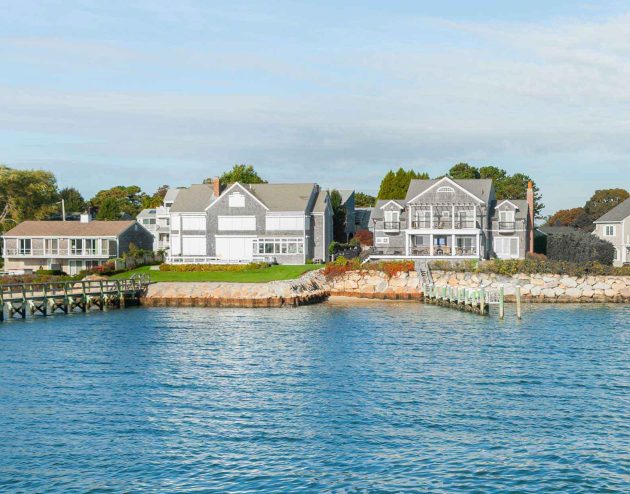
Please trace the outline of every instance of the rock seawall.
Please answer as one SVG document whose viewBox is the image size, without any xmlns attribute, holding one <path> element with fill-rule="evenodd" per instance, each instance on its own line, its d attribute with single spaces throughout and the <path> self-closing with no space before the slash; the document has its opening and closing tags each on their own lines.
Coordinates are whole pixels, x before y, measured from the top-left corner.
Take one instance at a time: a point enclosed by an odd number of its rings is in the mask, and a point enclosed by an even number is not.
<svg viewBox="0 0 630 494">
<path fill-rule="evenodd" d="M 571 276 L 551 274 L 519 274 L 511 276 L 507 276 L 488 273 L 463 273 L 444 271 L 432 271 L 434 284 L 455 286 L 469 288 L 498 288 L 504 285 L 506 301 L 514 301 L 515 286 L 520 286 L 522 299 L 533 302 L 554 303 L 574 303 L 605 302 L 626 303 L 630 302 L 630 276 Z"/>
<path fill-rule="evenodd" d="M 277 281 L 266 283 L 234 283 L 212 282 L 162 282 L 149 285 L 146 295 L 140 300 L 144 306 L 181 307 L 275 307 L 306 305 L 323 301 L 330 295 L 325 279 L 320 272 L 308 272 L 297 280 Z"/>
<path fill-rule="evenodd" d="M 374 271 L 352 271 L 328 281 L 331 296 L 343 296 L 378 299 L 403 300 L 418 300 L 422 298 L 421 287 L 422 283 L 419 274 L 414 271 L 407 273 L 399 273 L 391 278 L 382 272 Z"/>
</svg>

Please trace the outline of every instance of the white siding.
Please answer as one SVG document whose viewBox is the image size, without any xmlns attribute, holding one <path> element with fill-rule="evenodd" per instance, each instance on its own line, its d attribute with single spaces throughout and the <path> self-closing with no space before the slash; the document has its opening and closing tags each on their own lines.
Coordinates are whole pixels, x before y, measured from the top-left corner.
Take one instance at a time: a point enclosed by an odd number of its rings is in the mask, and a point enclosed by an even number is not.
<svg viewBox="0 0 630 494">
<path fill-rule="evenodd" d="M 206 256 L 206 237 L 190 236 L 183 236 L 182 239 L 182 255 L 187 256 L 198 255 Z"/>
<path fill-rule="evenodd" d="M 305 227 L 305 216 L 266 216 L 266 231 L 303 231 Z"/>
<path fill-rule="evenodd" d="M 182 230 L 193 231 L 206 231 L 206 216 L 182 216 Z"/>
<path fill-rule="evenodd" d="M 171 235 L 170 238 L 170 248 L 169 255 L 180 255 L 181 252 L 180 247 L 180 236 L 178 235 Z"/>
<path fill-rule="evenodd" d="M 253 237 L 219 237 L 215 237 L 216 243 L 216 256 L 221 259 L 230 260 L 251 260 L 253 256 Z"/>
<path fill-rule="evenodd" d="M 256 231 L 256 216 L 218 216 L 218 230 L 223 231 Z"/>
</svg>

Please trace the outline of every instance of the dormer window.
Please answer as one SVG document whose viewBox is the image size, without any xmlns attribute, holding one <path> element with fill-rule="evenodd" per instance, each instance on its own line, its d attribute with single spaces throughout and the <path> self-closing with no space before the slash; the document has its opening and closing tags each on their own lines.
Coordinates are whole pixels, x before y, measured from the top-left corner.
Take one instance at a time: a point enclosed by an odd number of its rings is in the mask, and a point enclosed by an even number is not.
<svg viewBox="0 0 630 494">
<path fill-rule="evenodd" d="M 229 207 L 245 207 L 245 195 L 239 192 L 234 192 L 229 195 Z"/>
<path fill-rule="evenodd" d="M 447 186 L 442 186 L 444 187 L 439 187 L 437 190 L 438 193 L 455 193 L 454 188 Z"/>
</svg>

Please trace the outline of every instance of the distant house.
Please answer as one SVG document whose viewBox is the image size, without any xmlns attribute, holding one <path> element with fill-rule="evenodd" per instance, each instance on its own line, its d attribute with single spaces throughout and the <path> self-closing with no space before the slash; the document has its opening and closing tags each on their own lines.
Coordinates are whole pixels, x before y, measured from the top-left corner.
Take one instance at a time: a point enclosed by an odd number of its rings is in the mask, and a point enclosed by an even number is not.
<svg viewBox="0 0 630 494">
<path fill-rule="evenodd" d="M 630 264 L 630 197 L 602 216 L 594 222 L 596 227 L 593 233 L 602 239 L 611 242 L 615 248 L 615 253 L 614 266 L 621 266 L 625 264 Z"/>
<path fill-rule="evenodd" d="M 493 183 L 487 179 L 454 180 L 449 177 L 431 180 L 411 180 L 406 198 L 398 200 L 379 200 L 373 209 L 371 218 L 374 237 L 374 253 L 371 258 L 404 258 L 456 260 L 460 259 L 523 258 L 533 250 L 533 191 L 531 183 L 527 192 L 528 200 L 497 200 Z"/>
<path fill-rule="evenodd" d="M 170 210 L 181 188 L 170 188 L 167 191 L 163 200 L 163 205 L 156 208 L 150 208 L 142 210 L 135 219 L 154 235 L 153 250 L 157 252 L 167 250 L 170 246 Z"/>
<path fill-rule="evenodd" d="M 339 190 L 341 197 L 342 201 L 342 205 L 345 209 L 346 215 L 345 229 L 346 241 L 353 237 L 356 230 L 355 217 L 355 190 Z"/>
<path fill-rule="evenodd" d="M 81 221 L 24 221 L 3 235 L 4 271 L 16 274 L 35 271 L 41 269 L 50 269 L 61 270 L 69 274 L 75 274 L 85 269 L 96 267 L 109 259 L 118 257 L 128 251 L 131 243 L 142 249 L 152 249 L 153 237 L 149 231 L 135 221 L 92 221 L 88 215 L 82 215 Z"/>
<path fill-rule="evenodd" d="M 256 260 L 272 260 L 280 264 L 302 264 L 311 259 L 328 260 L 328 246 L 332 240 L 332 209 L 329 195 L 316 184 L 246 184 L 234 183 L 221 192 L 217 179 L 212 185 L 195 185 L 180 191 L 170 211 L 170 249 L 167 261 L 171 263 L 202 262 L 248 262 Z"/>
<path fill-rule="evenodd" d="M 364 208 L 360 207 L 355 208 L 354 216 L 355 218 L 355 232 L 359 230 L 370 230 L 372 225 L 371 221 L 371 217 L 373 208 L 369 207 Z"/>
</svg>

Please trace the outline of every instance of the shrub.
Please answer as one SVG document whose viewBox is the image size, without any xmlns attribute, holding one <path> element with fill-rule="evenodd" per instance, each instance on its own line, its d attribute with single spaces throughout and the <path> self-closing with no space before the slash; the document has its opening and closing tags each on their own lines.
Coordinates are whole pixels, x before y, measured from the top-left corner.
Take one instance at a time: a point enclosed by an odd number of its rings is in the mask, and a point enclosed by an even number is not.
<svg viewBox="0 0 630 494">
<path fill-rule="evenodd" d="M 372 246 L 373 244 L 373 234 L 371 231 L 363 229 L 364 230 L 360 230 L 356 231 L 354 239 L 355 239 L 361 244 L 359 245 L 368 246 Z"/>
<path fill-rule="evenodd" d="M 267 263 L 250 263 L 248 264 L 161 264 L 159 268 L 160 271 L 183 272 L 215 272 L 219 271 L 232 272 L 238 272 L 265 269 L 271 266 Z"/>
<path fill-rule="evenodd" d="M 455 272 L 473 272 L 490 273 L 508 276 L 519 274 L 556 274 L 572 276 L 602 275 L 609 276 L 630 276 L 630 266 L 616 267 L 595 262 L 573 263 L 565 261 L 558 261 L 550 260 L 539 254 L 523 260 L 497 259 L 473 264 L 475 261 L 464 261 L 456 263 L 450 263 L 446 261 L 434 261 L 430 263 L 430 269 Z"/>
<path fill-rule="evenodd" d="M 356 271 L 363 272 L 372 270 L 385 273 L 387 276 L 392 277 L 400 273 L 407 273 L 414 270 L 415 266 L 413 261 L 385 261 L 373 262 L 362 265 L 358 258 L 348 259 L 340 255 L 335 261 L 327 263 L 323 272 L 326 277 L 333 278 L 350 271 Z"/>
<path fill-rule="evenodd" d="M 547 243 L 547 255 L 551 260 L 566 261 L 574 263 L 591 262 L 595 262 L 606 265 L 612 265 L 614 259 L 615 253 L 614 247 L 611 243 L 586 232 L 577 231 L 570 233 L 549 236 Z"/>
<path fill-rule="evenodd" d="M 54 276 L 64 276 L 66 273 L 61 270 L 57 269 L 40 269 L 35 272 L 36 275 L 39 276 L 51 275 Z"/>
</svg>

